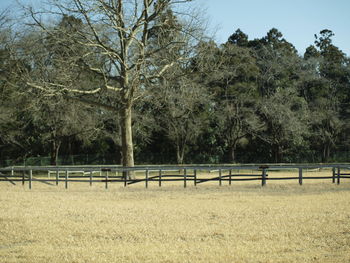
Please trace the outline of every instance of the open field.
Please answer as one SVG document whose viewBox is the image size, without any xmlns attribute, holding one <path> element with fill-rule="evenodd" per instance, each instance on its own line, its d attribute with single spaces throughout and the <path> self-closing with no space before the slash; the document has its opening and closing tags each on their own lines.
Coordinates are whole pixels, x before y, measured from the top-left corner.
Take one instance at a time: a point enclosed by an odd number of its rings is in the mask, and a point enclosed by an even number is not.
<svg viewBox="0 0 350 263">
<path fill-rule="evenodd" d="M 111 183 L 107 191 L 102 183 L 96 183 L 91 187 L 86 183 L 72 183 L 66 191 L 62 182 L 59 186 L 52 186 L 38 182 L 33 182 L 33 189 L 29 190 L 27 185 L 13 185 L 7 182 L 0 182 L 0 262 L 250 262 L 350 262 L 350 179 L 343 179 L 340 185 L 335 185 L 329 180 L 308 180 L 300 187 L 297 180 L 289 181 L 267 181 L 267 187 L 262 188 L 259 181 L 247 182 L 233 182 L 231 187 L 225 182 L 220 188 L 217 182 L 209 182 L 195 187 L 190 183 L 185 190 L 182 183 L 164 183 L 162 188 L 158 187 L 156 182 L 151 182 L 149 188 L 145 189 L 142 183 L 124 188 L 121 183 Z M 330 175 L 330 171 L 311 173 L 317 175 L 323 173 Z"/>
</svg>

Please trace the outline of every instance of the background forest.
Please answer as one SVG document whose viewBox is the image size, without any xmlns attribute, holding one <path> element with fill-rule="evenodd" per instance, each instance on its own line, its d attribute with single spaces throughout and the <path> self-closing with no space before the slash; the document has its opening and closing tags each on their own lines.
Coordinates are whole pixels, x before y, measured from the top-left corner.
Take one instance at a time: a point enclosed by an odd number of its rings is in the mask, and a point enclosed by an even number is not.
<svg viewBox="0 0 350 263">
<path fill-rule="evenodd" d="M 136 164 L 212 163 L 319 162 L 345 162 L 350 160 L 350 58 L 332 43 L 333 32 L 327 28 L 319 32 L 302 56 L 277 28 L 273 28 L 260 39 L 249 40 L 248 36 L 239 29 L 231 33 L 226 43 L 220 44 L 210 39 L 199 25 L 182 18 L 168 5 L 162 7 L 147 31 L 147 52 L 153 56 L 144 58 L 143 65 L 147 63 L 147 70 L 142 69 L 137 62 L 130 79 L 137 82 L 138 88 L 133 96 L 132 113 L 133 148 Z M 31 22 L 24 27 L 14 24 L 5 11 L 0 16 L 0 166 L 26 163 L 30 165 L 65 164 L 121 164 L 123 155 L 121 138 L 120 105 L 126 105 L 123 96 L 117 96 L 113 85 L 120 82 L 116 64 L 109 63 L 112 51 L 102 43 L 109 43 L 111 33 L 98 20 L 87 23 L 83 7 L 78 6 L 79 14 L 63 13 L 43 22 L 32 9 L 26 10 Z M 82 48 L 81 42 L 86 42 L 86 27 L 99 30 L 101 44 L 107 52 L 98 52 L 98 46 Z M 180 44 L 168 48 L 170 42 Z M 84 94 L 77 92 L 78 88 L 84 89 Z"/>
</svg>

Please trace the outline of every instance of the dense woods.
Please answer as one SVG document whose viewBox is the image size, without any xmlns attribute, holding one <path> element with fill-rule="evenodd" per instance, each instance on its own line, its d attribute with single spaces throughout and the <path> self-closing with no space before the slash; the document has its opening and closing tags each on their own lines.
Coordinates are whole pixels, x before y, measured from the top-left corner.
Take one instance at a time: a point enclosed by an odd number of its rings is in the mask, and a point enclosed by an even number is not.
<svg viewBox="0 0 350 263">
<path fill-rule="evenodd" d="M 350 58 L 332 43 L 334 33 L 327 28 L 316 33 L 315 40 L 301 55 L 277 28 L 272 28 L 263 38 L 251 40 L 241 29 L 233 30 L 226 43 L 217 43 L 207 36 L 198 17 L 185 14 L 181 8 L 189 1 L 153 0 L 134 1 L 72 0 L 65 3 L 54 2 L 46 12 L 37 12 L 30 8 L 22 8 L 23 24 L 15 23 L 4 10 L 0 16 L 0 165 L 27 164 L 122 164 L 129 167 L 135 164 L 200 163 L 317 162 L 350 161 Z"/>
</svg>

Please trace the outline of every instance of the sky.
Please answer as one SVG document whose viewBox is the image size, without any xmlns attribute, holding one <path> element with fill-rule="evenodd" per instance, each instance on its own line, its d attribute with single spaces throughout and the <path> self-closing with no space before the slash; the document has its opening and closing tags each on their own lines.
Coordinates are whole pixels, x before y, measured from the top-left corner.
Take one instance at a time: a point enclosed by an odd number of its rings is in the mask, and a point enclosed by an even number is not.
<svg viewBox="0 0 350 263">
<path fill-rule="evenodd" d="M 218 43 L 222 43 L 226 42 L 229 36 L 239 28 L 251 39 L 264 37 L 269 30 L 274 27 L 281 31 L 285 39 L 293 44 L 302 55 L 308 46 L 314 43 L 314 34 L 318 34 L 322 29 L 329 29 L 334 32 L 333 43 L 350 57 L 350 0 L 194 0 L 197 5 L 206 10 L 206 15 L 210 21 L 210 31 L 216 31 L 215 38 Z M 16 0 L 0 0 L 0 9 L 14 3 Z M 25 3 L 30 2 L 35 4 L 43 1 L 41 0 L 20 0 Z"/>
<path fill-rule="evenodd" d="M 350 0 L 198 0 L 205 8 L 210 20 L 211 27 L 218 29 L 216 33 L 216 40 L 220 43 L 226 42 L 229 36 L 239 28 L 251 39 L 264 37 L 269 30 L 274 27 L 278 29 L 283 35 L 285 39 L 293 44 L 301 55 L 308 46 L 314 43 L 315 38 L 314 35 L 319 33 L 323 29 L 331 29 L 335 34 L 333 38 L 333 44 L 340 48 L 343 52 L 350 56 Z"/>
</svg>

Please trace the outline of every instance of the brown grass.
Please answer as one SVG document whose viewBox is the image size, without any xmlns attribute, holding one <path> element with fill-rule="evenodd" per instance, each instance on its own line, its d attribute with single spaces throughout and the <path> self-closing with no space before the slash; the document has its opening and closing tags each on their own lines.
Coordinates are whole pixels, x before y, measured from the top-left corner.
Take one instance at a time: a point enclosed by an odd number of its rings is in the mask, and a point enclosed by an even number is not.
<svg viewBox="0 0 350 263">
<path fill-rule="evenodd" d="M 163 183 L 163 187 L 159 188 L 156 182 L 152 182 L 149 189 L 144 189 L 144 183 L 123 188 L 122 184 L 110 184 L 109 189 L 105 191 L 103 183 L 95 184 L 91 187 L 87 184 L 71 183 L 67 191 L 62 183 L 57 187 L 35 182 L 31 191 L 25 186 L 0 182 L 0 262 L 175 262 L 333 262 L 350 262 L 350 179 L 344 179 L 338 187 L 329 180 L 317 180 L 305 181 L 303 186 L 299 186 L 297 180 L 289 181 L 268 181 L 265 188 L 260 188 L 260 182 L 235 182 L 229 187 L 226 181 L 222 187 L 217 186 L 218 182 L 212 182 L 194 187 L 191 182 L 186 189 L 182 189 L 182 183 Z"/>
</svg>

